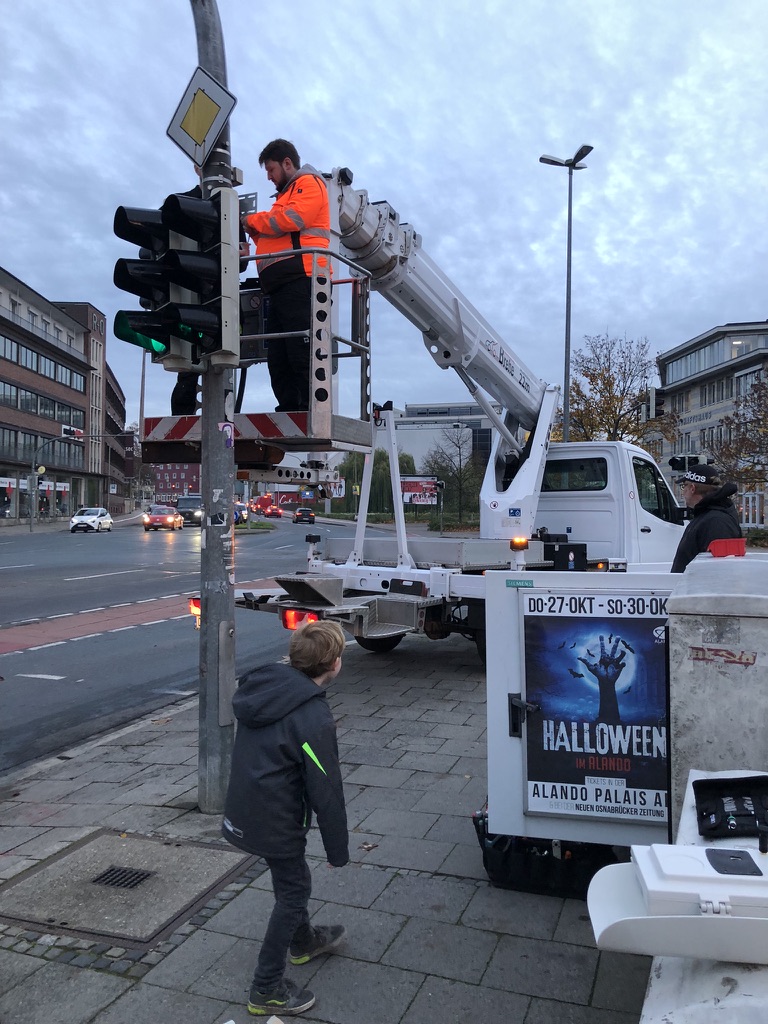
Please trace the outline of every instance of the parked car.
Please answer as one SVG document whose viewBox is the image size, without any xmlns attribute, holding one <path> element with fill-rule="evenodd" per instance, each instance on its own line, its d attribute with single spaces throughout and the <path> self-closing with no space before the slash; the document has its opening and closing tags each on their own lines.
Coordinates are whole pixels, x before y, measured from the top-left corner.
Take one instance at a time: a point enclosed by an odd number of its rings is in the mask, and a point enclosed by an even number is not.
<svg viewBox="0 0 768 1024">
<path fill-rule="evenodd" d="M 179 496 L 176 502 L 176 508 L 182 516 L 185 525 L 192 525 L 201 526 L 203 517 L 202 496 L 196 492 Z"/>
<path fill-rule="evenodd" d="M 279 506 L 271 505 L 264 510 L 264 517 L 282 518 L 282 511 Z"/>
<path fill-rule="evenodd" d="M 145 532 L 162 529 L 179 530 L 183 529 L 184 524 L 184 520 L 181 514 L 176 508 L 165 506 L 152 505 L 144 514 L 142 518 Z"/>
<path fill-rule="evenodd" d="M 104 507 L 84 508 L 80 509 L 71 517 L 69 527 L 72 534 L 80 531 L 87 532 L 112 531 L 113 521 L 111 515 Z"/>
<path fill-rule="evenodd" d="M 293 523 L 305 523 L 314 524 L 315 520 L 315 514 L 313 510 L 309 508 L 302 508 L 304 507 L 295 509 L 293 516 Z"/>
</svg>

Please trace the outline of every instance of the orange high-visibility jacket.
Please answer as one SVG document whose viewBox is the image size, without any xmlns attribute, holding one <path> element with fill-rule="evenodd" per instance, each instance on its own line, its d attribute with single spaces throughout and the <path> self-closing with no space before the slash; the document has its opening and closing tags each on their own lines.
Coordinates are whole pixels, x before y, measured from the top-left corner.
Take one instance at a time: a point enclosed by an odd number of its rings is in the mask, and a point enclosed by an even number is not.
<svg viewBox="0 0 768 1024">
<path fill-rule="evenodd" d="M 268 293 L 287 281 L 302 276 L 310 276 L 312 272 L 312 255 L 293 256 L 279 255 L 303 247 L 328 248 L 330 241 L 330 215 L 328 195 L 324 180 L 316 170 L 309 165 L 303 165 L 292 179 L 278 195 L 271 210 L 247 215 L 243 221 L 244 229 L 255 239 L 258 273 L 262 289 Z M 327 261 L 322 259 L 320 266 L 327 267 Z"/>
</svg>

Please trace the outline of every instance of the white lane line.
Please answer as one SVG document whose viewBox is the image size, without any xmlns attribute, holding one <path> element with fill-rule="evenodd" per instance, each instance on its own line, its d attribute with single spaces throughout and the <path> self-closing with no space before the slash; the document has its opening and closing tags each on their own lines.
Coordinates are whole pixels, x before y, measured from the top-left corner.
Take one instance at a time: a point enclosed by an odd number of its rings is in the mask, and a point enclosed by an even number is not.
<svg viewBox="0 0 768 1024">
<path fill-rule="evenodd" d="M 159 620 L 154 620 L 141 624 L 146 626 L 148 625 L 161 624 L 168 621 L 167 619 L 163 619 Z"/>
<path fill-rule="evenodd" d="M 135 573 L 144 571 L 141 569 L 136 569 L 132 570 L 128 570 L 97 574 L 85 576 L 68 578 L 64 578 L 64 581 L 74 581 L 87 580 L 108 577 L 118 575 Z"/>
<path fill-rule="evenodd" d="M 145 603 L 150 603 L 154 602 L 157 598 L 153 598 L 151 599 L 141 599 L 134 603 L 138 604 Z"/>
<path fill-rule="evenodd" d="M 98 633 L 88 634 L 81 636 L 69 638 L 71 639 L 67 642 L 72 642 L 87 639 L 99 637 L 103 635 L 103 633 L 99 632 Z"/>
<path fill-rule="evenodd" d="M 274 549 L 274 550 L 278 551 L 283 550 L 288 550 L 294 547 L 294 545 L 282 545 L 284 546 L 279 546 Z"/>
<path fill-rule="evenodd" d="M 58 646 L 64 645 L 67 641 L 60 641 L 58 642 L 54 642 L 47 644 L 37 646 L 28 648 L 28 650 L 32 651 L 36 651 Z"/>
<path fill-rule="evenodd" d="M 66 617 L 70 617 L 74 615 L 74 613 L 61 613 L 56 615 L 48 616 L 48 620 L 58 619 Z"/>
<path fill-rule="evenodd" d="M 122 627 L 112 629 L 106 632 L 110 633 L 117 633 L 134 629 L 136 628 L 135 624 L 130 626 Z"/>
<path fill-rule="evenodd" d="M 16 678 L 22 678 L 57 681 L 67 678 L 65 677 L 67 676 L 42 674 L 27 674 L 17 673 Z"/>
<path fill-rule="evenodd" d="M 89 609 L 81 610 L 78 614 L 86 614 L 99 611 L 105 610 L 107 609 L 103 606 Z"/>
<path fill-rule="evenodd" d="M 14 569 L 30 567 L 34 567 L 34 563 L 25 563 L 27 564 L 0 566 L 0 568 L 5 570 L 10 569 Z"/>
</svg>

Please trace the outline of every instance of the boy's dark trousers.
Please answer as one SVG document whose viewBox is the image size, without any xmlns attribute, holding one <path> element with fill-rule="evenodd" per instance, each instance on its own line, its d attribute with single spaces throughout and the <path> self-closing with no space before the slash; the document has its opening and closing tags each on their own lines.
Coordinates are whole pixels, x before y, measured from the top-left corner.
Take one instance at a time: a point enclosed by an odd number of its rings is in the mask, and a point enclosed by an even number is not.
<svg viewBox="0 0 768 1024">
<path fill-rule="evenodd" d="M 307 908 L 311 893 L 311 874 L 303 853 L 291 858 L 265 858 L 271 874 L 275 903 L 261 948 L 253 981 L 254 988 L 261 993 L 270 993 L 276 990 L 284 975 L 289 945 L 306 946 L 312 934 Z"/>
</svg>

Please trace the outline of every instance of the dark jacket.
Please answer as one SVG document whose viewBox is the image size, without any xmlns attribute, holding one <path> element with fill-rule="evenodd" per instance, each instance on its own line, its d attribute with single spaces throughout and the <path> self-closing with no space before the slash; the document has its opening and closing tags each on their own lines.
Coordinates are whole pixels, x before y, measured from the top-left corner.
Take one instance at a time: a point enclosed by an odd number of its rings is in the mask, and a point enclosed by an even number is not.
<svg viewBox="0 0 768 1024">
<path fill-rule="evenodd" d="M 726 483 L 717 491 L 701 499 L 692 509 L 692 519 L 688 524 L 679 543 L 671 569 L 672 573 L 682 573 L 697 554 L 707 551 L 711 541 L 719 539 L 738 538 L 742 536 L 737 512 L 729 497 L 737 492 L 736 483 Z"/>
<path fill-rule="evenodd" d="M 349 861 L 347 823 L 334 720 L 323 691 L 305 674 L 287 665 L 271 665 L 252 671 L 241 680 L 232 702 L 238 722 L 222 832 L 225 838 L 236 847 L 263 857 L 278 858 L 302 855 L 314 809 L 329 863 L 338 868 Z"/>
</svg>

